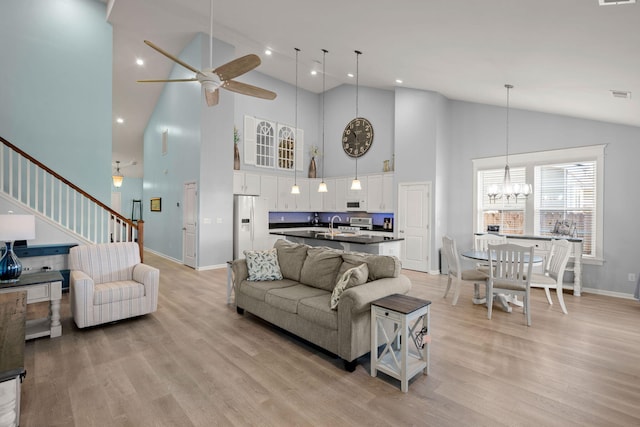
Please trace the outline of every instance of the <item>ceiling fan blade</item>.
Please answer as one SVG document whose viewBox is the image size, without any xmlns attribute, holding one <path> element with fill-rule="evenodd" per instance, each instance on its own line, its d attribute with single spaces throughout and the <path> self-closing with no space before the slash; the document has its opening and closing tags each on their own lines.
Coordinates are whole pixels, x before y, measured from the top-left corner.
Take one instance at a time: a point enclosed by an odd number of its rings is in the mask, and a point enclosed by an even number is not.
<svg viewBox="0 0 640 427">
<path fill-rule="evenodd" d="M 151 42 L 147 40 L 144 40 L 145 45 L 146 44 L 157 51 L 173 61 L 192 71 L 196 74 L 200 72 L 199 70 L 184 62 L 178 58 L 165 51 Z"/>
<path fill-rule="evenodd" d="M 221 87 L 234 92 L 259 98 L 265 99 L 272 100 L 276 98 L 277 94 L 274 92 L 251 85 L 244 83 L 232 80 L 227 80 L 223 82 Z"/>
<path fill-rule="evenodd" d="M 198 81 L 198 79 L 196 78 L 190 78 L 188 79 L 155 79 L 137 80 L 137 82 L 142 83 L 147 83 L 166 82 L 191 82 Z"/>
<path fill-rule="evenodd" d="M 219 76 L 221 80 L 229 80 L 241 75 L 258 67 L 261 63 L 260 58 L 254 54 L 248 54 L 248 55 L 238 58 L 216 68 L 213 72 Z"/>
<path fill-rule="evenodd" d="M 217 89 L 213 91 L 209 91 L 205 89 L 205 98 L 208 106 L 214 106 L 218 104 L 219 100 L 219 93 L 218 89 Z"/>
</svg>

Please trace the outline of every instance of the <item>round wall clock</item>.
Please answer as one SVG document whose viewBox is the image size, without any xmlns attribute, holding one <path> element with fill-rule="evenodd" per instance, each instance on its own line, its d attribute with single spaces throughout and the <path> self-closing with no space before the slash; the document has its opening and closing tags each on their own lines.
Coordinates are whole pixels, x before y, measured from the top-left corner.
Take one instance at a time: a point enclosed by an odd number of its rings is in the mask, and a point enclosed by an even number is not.
<svg viewBox="0 0 640 427">
<path fill-rule="evenodd" d="M 374 135 L 374 131 L 370 121 L 365 118 L 357 117 L 350 121 L 345 128 L 342 139 L 342 145 L 343 149 L 348 156 L 355 158 L 362 156 L 369 150 L 373 142 Z"/>
</svg>

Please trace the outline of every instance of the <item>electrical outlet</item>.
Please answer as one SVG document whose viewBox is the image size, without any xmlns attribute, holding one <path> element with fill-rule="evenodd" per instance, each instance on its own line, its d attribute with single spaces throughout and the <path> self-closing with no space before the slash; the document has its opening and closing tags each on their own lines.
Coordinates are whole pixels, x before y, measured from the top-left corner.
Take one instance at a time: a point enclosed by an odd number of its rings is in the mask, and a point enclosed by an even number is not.
<svg viewBox="0 0 640 427">
<path fill-rule="evenodd" d="M 632 273 L 629 273 L 628 276 L 628 281 L 631 282 L 635 282 L 636 280 L 636 274 Z"/>
</svg>

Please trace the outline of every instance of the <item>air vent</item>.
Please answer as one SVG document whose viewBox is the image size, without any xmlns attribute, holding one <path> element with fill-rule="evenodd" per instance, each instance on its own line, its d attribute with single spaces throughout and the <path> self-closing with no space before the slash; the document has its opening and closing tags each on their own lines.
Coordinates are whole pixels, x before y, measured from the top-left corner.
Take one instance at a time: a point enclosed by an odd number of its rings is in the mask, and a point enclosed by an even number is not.
<svg viewBox="0 0 640 427">
<path fill-rule="evenodd" d="M 612 96 L 616 98 L 631 99 L 631 92 L 629 91 L 612 90 L 610 91 L 612 95 Z"/>
<path fill-rule="evenodd" d="M 635 4 L 637 0 L 599 0 L 599 6 L 612 5 L 634 4 Z"/>
</svg>

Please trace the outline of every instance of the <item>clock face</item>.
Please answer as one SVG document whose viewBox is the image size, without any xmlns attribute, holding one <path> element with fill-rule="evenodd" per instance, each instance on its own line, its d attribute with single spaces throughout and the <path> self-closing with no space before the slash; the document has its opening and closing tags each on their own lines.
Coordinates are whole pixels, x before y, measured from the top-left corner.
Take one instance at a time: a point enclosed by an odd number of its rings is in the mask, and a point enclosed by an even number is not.
<svg viewBox="0 0 640 427">
<path fill-rule="evenodd" d="M 374 131 L 372 125 L 366 118 L 359 117 L 350 121 L 345 128 L 342 139 L 342 143 L 343 149 L 348 156 L 355 158 L 364 155 L 370 148 L 372 144 L 374 136 Z"/>
</svg>

